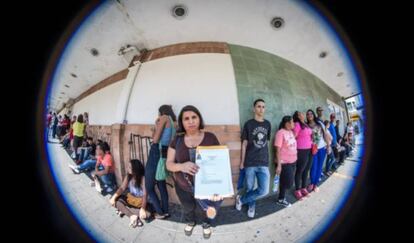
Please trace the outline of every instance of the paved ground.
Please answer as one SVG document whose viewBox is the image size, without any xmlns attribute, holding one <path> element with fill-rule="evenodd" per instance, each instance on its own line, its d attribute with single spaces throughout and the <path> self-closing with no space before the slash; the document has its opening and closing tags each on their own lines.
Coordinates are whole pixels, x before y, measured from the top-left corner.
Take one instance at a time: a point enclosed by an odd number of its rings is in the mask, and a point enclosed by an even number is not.
<svg viewBox="0 0 414 243">
<path fill-rule="evenodd" d="M 256 208 L 256 219 L 247 219 L 245 208 L 241 213 L 237 211 L 232 207 L 222 208 L 217 219 L 217 226 L 213 228 L 213 234 L 209 240 L 203 240 L 201 225 L 195 228 L 191 237 L 185 236 L 183 232 L 182 214 L 179 206 L 171 206 L 172 217 L 167 220 L 154 220 L 149 223 L 144 223 L 144 227 L 132 229 L 128 227 L 129 221 L 127 217 L 119 218 L 115 213 L 115 209 L 109 205 L 109 195 L 103 196 L 97 193 L 95 189 L 89 185 L 91 179 L 84 174 L 74 175 L 67 165 L 74 162 L 58 143 L 49 143 L 48 147 L 50 155 L 52 168 L 60 186 L 62 192 L 66 197 L 67 204 L 72 205 L 72 209 L 87 231 L 99 241 L 104 242 L 230 242 L 304 242 L 308 241 L 323 228 L 325 223 L 332 217 L 343 199 L 345 194 L 352 185 L 359 161 L 358 151 L 352 158 L 347 159 L 344 165 L 339 167 L 338 171 L 324 181 L 320 187 L 320 192 L 312 194 L 310 198 L 293 204 L 290 208 L 282 209 L 275 204 L 276 196 L 272 195 L 259 201 Z M 356 142 L 361 144 L 361 137 Z M 293 202 L 294 198 L 288 198 Z"/>
</svg>

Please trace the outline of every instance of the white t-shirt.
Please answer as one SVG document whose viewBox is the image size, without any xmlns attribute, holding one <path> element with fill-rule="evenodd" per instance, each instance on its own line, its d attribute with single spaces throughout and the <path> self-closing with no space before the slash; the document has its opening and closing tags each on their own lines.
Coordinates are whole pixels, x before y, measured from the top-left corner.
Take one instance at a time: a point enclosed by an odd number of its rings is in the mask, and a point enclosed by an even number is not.
<svg viewBox="0 0 414 243">
<path fill-rule="evenodd" d="M 347 126 L 346 129 L 346 133 L 349 133 L 354 134 L 354 127 L 350 126 L 352 127 Z"/>
<path fill-rule="evenodd" d="M 142 197 L 143 195 L 143 191 L 140 187 L 136 187 L 135 184 L 135 180 L 133 179 L 132 178 L 129 182 L 129 190 L 132 195 L 136 197 Z"/>
<path fill-rule="evenodd" d="M 318 143 L 318 149 L 320 149 L 326 147 L 327 144 L 326 143 L 323 136 L 323 132 L 321 135 L 322 136 Z"/>
<path fill-rule="evenodd" d="M 324 132 L 321 130 L 320 129 L 320 133 L 321 137 L 319 141 L 317 147 L 318 145 L 318 149 L 320 149 L 326 147 L 327 144 L 326 143 L 324 137 Z M 324 129 L 322 130 L 326 131 L 325 126 L 322 122 L 319 122 L 320 126 L 321 124 L 321 129 Z"/>
</svg>

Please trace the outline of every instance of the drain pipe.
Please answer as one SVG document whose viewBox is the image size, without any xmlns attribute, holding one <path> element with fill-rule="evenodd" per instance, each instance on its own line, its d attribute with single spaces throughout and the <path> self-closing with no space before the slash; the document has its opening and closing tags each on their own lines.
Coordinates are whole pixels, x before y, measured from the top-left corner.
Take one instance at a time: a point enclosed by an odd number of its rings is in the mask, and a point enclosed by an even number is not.
<svg viewBox="0 0 414 243">
<path fill-rule="evenodd" d="M 126 84 L 127 86 L 123 89 L 126 89 L 128 93 L 124 95 L 127 97 L 126 98 L 118 107 L 123 110 L 119 113 L 118 119 L 122 121 L 122 124 L 126 124 L 128 123 L 127 119 L 127 115 L 130 99 L 134 85 L 136 81 L 140 68 L 142 64 L 140 61 L 135 61 L 133 64 L 135 65 L 129 68 L 130 73 L 132 71 L 128 76 L 132 75 L 132 80 Z"/>
</svg>

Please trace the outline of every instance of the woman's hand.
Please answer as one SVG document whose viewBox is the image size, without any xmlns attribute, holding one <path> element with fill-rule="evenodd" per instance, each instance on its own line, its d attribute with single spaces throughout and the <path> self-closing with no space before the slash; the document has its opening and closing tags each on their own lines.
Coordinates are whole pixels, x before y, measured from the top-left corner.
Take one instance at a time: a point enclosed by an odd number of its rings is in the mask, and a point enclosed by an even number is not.
<svg viewBox="0 0 414 243">
<path fill-rule="evenodd" d="M 278 162 L 276 169 L 276 174 L 279 175 L 281 174 L 282 167 L 280 162 L 279 164 Z"/>
<path fill-rule="evenodd" d="M 209 199 L 212 201 L 219 201 L 223 200 L 223 197 L 217 194 L 215 194 Z"/>
<path fill-rule="evenodd" d="M 109 201 L 112 206 L 115 207 L 115 196 L 112 196 Z"/>
<path fill-rule="evenodd" d="M 181 168 L 180 170 L 185 173 L 189 174 L 193 176 L 198 172 L 199 168 L 199 166 L 194 163 L 190 161 L 186 162 L 181 164 Z"/>
</svg>

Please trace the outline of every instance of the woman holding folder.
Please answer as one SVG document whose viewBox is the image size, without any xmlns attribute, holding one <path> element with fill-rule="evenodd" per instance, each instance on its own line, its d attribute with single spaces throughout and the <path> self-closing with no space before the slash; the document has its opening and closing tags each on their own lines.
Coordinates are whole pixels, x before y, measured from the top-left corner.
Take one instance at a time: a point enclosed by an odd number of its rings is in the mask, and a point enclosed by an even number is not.
<svg viewBox="0 0 414 243">
<path fill-rule="evenodd" d="M 198 171 L 199 167 L 195 163 L 195 152 L 197 146 L 208 146 L 221 145 L 216 137 L 213 133 L 201 131 L 204 127 L 203 119 L 199 111 L 196 107 L 188 105 L 183 108 L 179 114 L 177 135 L 169 145 L 166 166 L 169 171 L 174 172 L 175 189 L 178 197 L 184 209 L 186 225 L 184 231 L 187 236 L 191 236 L 194 226 L 201 221 L 203 229 L 203 238 L 208 239 L 211 235 L 212 231 L 210 225 L 211 221 L 217 214 L 218 209 L 223 199 L 217 195 L 212 195 L 211 199 L 201 200 L 194 198 L 194 176 Z"/>
</svg>

